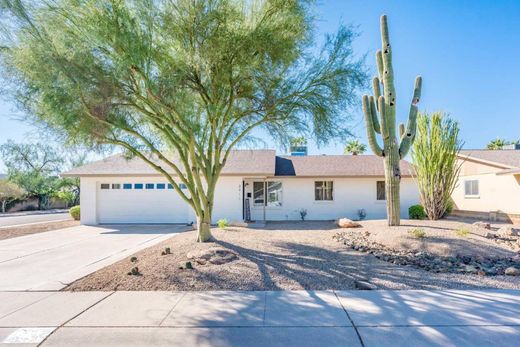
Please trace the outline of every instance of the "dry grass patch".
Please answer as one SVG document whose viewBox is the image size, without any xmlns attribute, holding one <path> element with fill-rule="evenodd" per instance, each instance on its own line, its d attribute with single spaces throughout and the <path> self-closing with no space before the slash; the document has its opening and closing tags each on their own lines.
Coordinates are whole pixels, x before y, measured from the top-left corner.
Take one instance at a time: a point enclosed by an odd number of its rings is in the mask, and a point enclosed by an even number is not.
<svg viewBox="0 0 520 347">
<path fill-rule="evenodd" d="M 21 226 L 9 226 L 0 228 L 0 240 L 2 240 L 21 236 L 44 232 L 66 228 L 80 225 L 80 221 L 70 220 L 65 221 L 60 221 L 44 222 L 40 223 Z"/>
</svg>

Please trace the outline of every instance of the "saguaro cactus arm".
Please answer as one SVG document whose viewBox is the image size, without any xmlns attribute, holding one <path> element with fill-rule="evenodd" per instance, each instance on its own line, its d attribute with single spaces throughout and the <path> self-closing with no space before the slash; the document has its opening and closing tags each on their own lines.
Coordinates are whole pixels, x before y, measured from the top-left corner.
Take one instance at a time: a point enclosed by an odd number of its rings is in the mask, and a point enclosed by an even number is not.
<svg viewBox="0 0 520 347">
<path fill-rule="evenodd" d="M 363 110 L 365 117 L 365 123 L 367 131 L 368 142 L 370 147 L 375 154 L 379 156 L 383 156 L 383 150 L 379 145 L 377 141 L 374 120 L 374 115 L 376 114 L 375 105 L 373 98 L 366 95 L 364 95 L 362 101 L 363 106 Z M 375 121 L 377 121 L 377 116 L 375 116 Z"/>
<path fill-rule="evenodd" d="M 418 111 L 418 107 L 416 106 L 420 99 L 421 93 L 422 84 L 422 80 L 421 76 L 417 76 L 415 82 L 414 93 L 410 108 L 407 126 L 405 134 L 401 134 L 401 142 L 399 150 L 399 154 L 401 159 L 405 157 L 409 151 L 415 137 L 416 129 L 416 123 Z"/>
</svg>

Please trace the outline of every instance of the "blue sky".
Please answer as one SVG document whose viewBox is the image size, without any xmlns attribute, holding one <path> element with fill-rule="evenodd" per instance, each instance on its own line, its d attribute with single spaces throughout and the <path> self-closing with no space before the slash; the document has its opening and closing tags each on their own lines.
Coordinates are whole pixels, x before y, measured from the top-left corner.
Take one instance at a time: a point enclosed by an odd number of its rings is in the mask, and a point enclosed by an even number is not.
<svg viewBox="0 0 520 347">
<path fill-rule="evenodd" d="M 396 79 L 398 114 L 399 121 L 406 121 L 408 105 L 411 99 L 415 76 L 420 73 L 423 77 L 423 96 L 420 105 L 420 110 L 433 111 L 440 110 L 448 112 L 461 124 L 461 139 L 465 142 L 465 148 L 483 148 L 488 141 L 498 136 L 510 140 L 520 139 L 520 108 L 516 103 L 520 98 L 520 0 L 506 0 L 459 0 L 455 1 L 441 0 L 321 0 L 316 10 L 319 20 L 317 24 L 317 35 L 327 32 L 334 32 L 340 23 L 352 24 L 358 27 L 360 35 L 353 46 L 358 55 L 367 54 L 367 66 L 375 73 L 375 51 L 380 47 L 379 26 L 379 15 L 388 14 L 390 35 L 393 48 L 394 68 Z M 10 139 L 18 141 L 38 141 L 53 142 L 50 138 L 39 139 L 33 126 L 13 119 L 16 113 L 11 103 L 2 101 L 0 105 L 0 144 Z M 350 125 L 354 134 L 366 143 L 361 108 L 355 111 Z M 310 143 L 310 154 L 336 154 L 342 152 L 343 144 L 333 144 L 319 149 Z M 0 172 L 6 171 L 0 160 Z"/>
</svg>

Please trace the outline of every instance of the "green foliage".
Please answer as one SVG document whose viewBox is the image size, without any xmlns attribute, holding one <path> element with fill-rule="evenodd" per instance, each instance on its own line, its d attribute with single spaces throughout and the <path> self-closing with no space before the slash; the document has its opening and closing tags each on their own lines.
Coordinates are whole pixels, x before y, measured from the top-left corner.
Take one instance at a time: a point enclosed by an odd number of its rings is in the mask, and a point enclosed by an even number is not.
<svg viewBox="0 0 520 347">
<path fill-rule="evenodd" d="M 416 119 L 418 111 L 417 105 L 421 97 L 422 77 L 416 76 L 413 97 L 411 103 L 406 127 L 402 122 L 399 126 L 399 139 L 397 134 L 396 119 L 396 93 L 394 85 L 394 78 L 392 58 L 392 49 L 390 43 L 387 21 L 387 17 L 383 15 L 380 20 L 382 48 L 376 52 L 376 59 L 379 75 L 373 78 L 373 96 L 364 95 L 362 101 L 369 146 L 375 154 L 384 158 L 385 166 L 385 183 L 388 221 L 388 225 L 400 225 L 400 183 L 401 175 L 399 163 L 407 154 L 415 138 L 416 126 Z M 381 134 L 383 147 L 378 143 L 376 133 Z"/>
<path fill-rule="evenodd" d="M 139 267 L 133 267 L 127 274 L 127 275 L 140 276 L 141 274 L 138 268 Z"/>
<path fill-rule="evenodd" d="M 23 198 L 25 194 L 25 191 L 15 184 L 6 180 L 0 180 L 0 200 L 1 208 L 0 212 L 5 213 L 7 209 L 7 205 L 12 202 Z"/>
<path fill-rule="evenodd" d="M 138 261 L 138 258 L 134 256 L 133 255 L 130 259 L 131 262 L 134 263 Z"/>
<path fill-rule="evenodd" d="M 228 220 L 226 219 L 219 219 L 217 222 L 218 227 L 221 229 L 222 229 L 226 228 L 229 224 Z"/>
<path fill-rule="evenodd" d="M 412 219 L 423 219 L 427 217 L 427 215 L 422 205 L 413 205 L 409 207 L 409 218 Z"/>
<path fill-rule="evenodd" d="M 19 144 L 12 141 L 8 141 L 0 147 L 0 153 L 8 171 L 8 179 L 20 187 L 26 192 L 28 196 L 33 196 L 38 198 L 38 209 L 46 209 L 50 198 L 54 196 L 61 188 L 61 180 L 57 176 L 63 163 L 63 159 L 53 147 L 43 144 Z"/>
<path fill-rule="evenodd" d="M 161 252 L 161 255 L 167 255 L 171 254 L 171 250 L 170 247 L 166 247 L 164 251 Z"/>
<path fill-rule="evenodd" d="M 69 211 L 70 214 L 74 220 L 80 220 L 80 206 L 78 205 L 70 208 Z"/>
<path fill-rule="evenodd" d="M 413 237 L 421 239 L 426 237 L 427 236 L 425 230 L 421 228 L 416 228 L 410 231 L 409 232 Z"/>
<path fill-rule="evenodd" d="M 501 138 L 496 137 L 498 138 L 495 139 L 490 141 L 486 146 L 487 149 L 492 150 L 502 150 L 504 146 L 513 144 L 517 144 L 520 143 L 520 140 L 514 141 L 507 141 Z"/>
<path fill-rule="evenodd" d="M 466 237 L 468 236 L 470 232 L 468 228 L 462 227 L 455 230 L 455 234 L 459 237 Z"/>
<path fill-rule="evenodd" d="M 290 139 L 290 145 L 293 146 L 306 146 L 307 144 L 307 139 L 303 136 L 299 136 L 301 137 L 294 137 Z"/>
<path fill-rule="evenodd" d="M 301 220 L 304 221 L 305 221 L 305 219 L 308 213 L 307 209 L 303 208 L 298 211 L 300 215 Z"/>
<path fill-rule="evenodd" d="M 193 266 L 191 262 L 189 261 L 185 263 L 185 268 L 187 269 L 191 269 L 189 270 L 193 269 Z"/>
<path fill-rule="evenodd" d="M 348 141 L 346 145 L 344 150 L 344 154 L 349 154 L 354 155 L 363 154 L 366 150 L 366 145 L 360 142 L 358 141 L 360 140 L 354 139 L 356 140 L 352 140 Z"/>
<path fill-rule="evenodd" d="M 461 163 L 458 158 L 458 154 L 462 146 L 462 142 L 458 139 L 459 125 L 444 113 L 436 112 L 432 114 L 421 113 L 418 118 L 417 138 L 414 143 L 411 155 L 414 173 L 419 189 L 421 202 L 428 218 L 434 220 L 441 218 L 445 215 L 452 204 L 451 195 L 456 185 Z"/>
<path fill-rule="evenodd" d="M 307 1 L 287 0 L 254 1 L 200 0 L 150 1 L 135 0 L 121 1 L 84 0 L 80 7 L 77 0 L 35 1 L 25 8 L 18 6 L 21 2 L 4 1 L 4 11 L 9 13 L 10 40 L 2 42 L 2 62 L 13 93 L 27 114 L 34 115 L 36 121 L 53 129 L 71 142 L 119 147 L 144 161 L 167 179 L 182 198 L 194 209 L 199 225 L 198 241 L 207 241 L 211 236 L 209 226 L 215 186 L 231 150 L 238 144 L 251 139 L 251 130 L 261 128 L 285 143 L 289 134 L 302 133 L 314 137 L 318 144 L 345 136 L 349 105 L 354 105 L 360 88 L 365 85 L 366 75 L 362 61 L 354 57 L 351 44 L 355 34 L 349 27 L 341 26 L 336 34 L 327 36 L 322 49 L 316 49 L 312 36 L 313 17 Z M 187 186 L 186 191 L 179 188 L 180 181 Z"/>
</svg>

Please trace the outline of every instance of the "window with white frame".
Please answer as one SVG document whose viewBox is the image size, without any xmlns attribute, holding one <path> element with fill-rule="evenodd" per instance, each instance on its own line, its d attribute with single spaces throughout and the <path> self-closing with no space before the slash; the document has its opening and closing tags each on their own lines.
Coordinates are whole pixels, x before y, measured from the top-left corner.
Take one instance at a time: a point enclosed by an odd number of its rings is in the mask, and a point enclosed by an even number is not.
<svg viewBox="0 0 520 347">
<path fill-rule="evenodd" d="M 274 181 L 270 182 L 267 182 L 267 206 L 282 206 L 282 182 L 278 181 Z"/>
<path fill-rule="evenodd" d="M 466 180 L 465 183 L 465 190 L 464 188 L 465 196 L 468 197 L 474 197 L 479 196 L 479 181 L 477 180 Z"/>
<path fill-rule="evenodd" d="M 253 182 L 253 201 L 254 205 L 262 205 L 274 207 L 278 206 L 282 206 L 282 182 L 278 181 L 271 181 L 267 182 Z"/>
<path fill-rule="evenodd" d="M 333 181 L 315 181 L 314 185 L 315 187 L 315 201 L 332 201 L 333 199 Z"/>
</svg>

